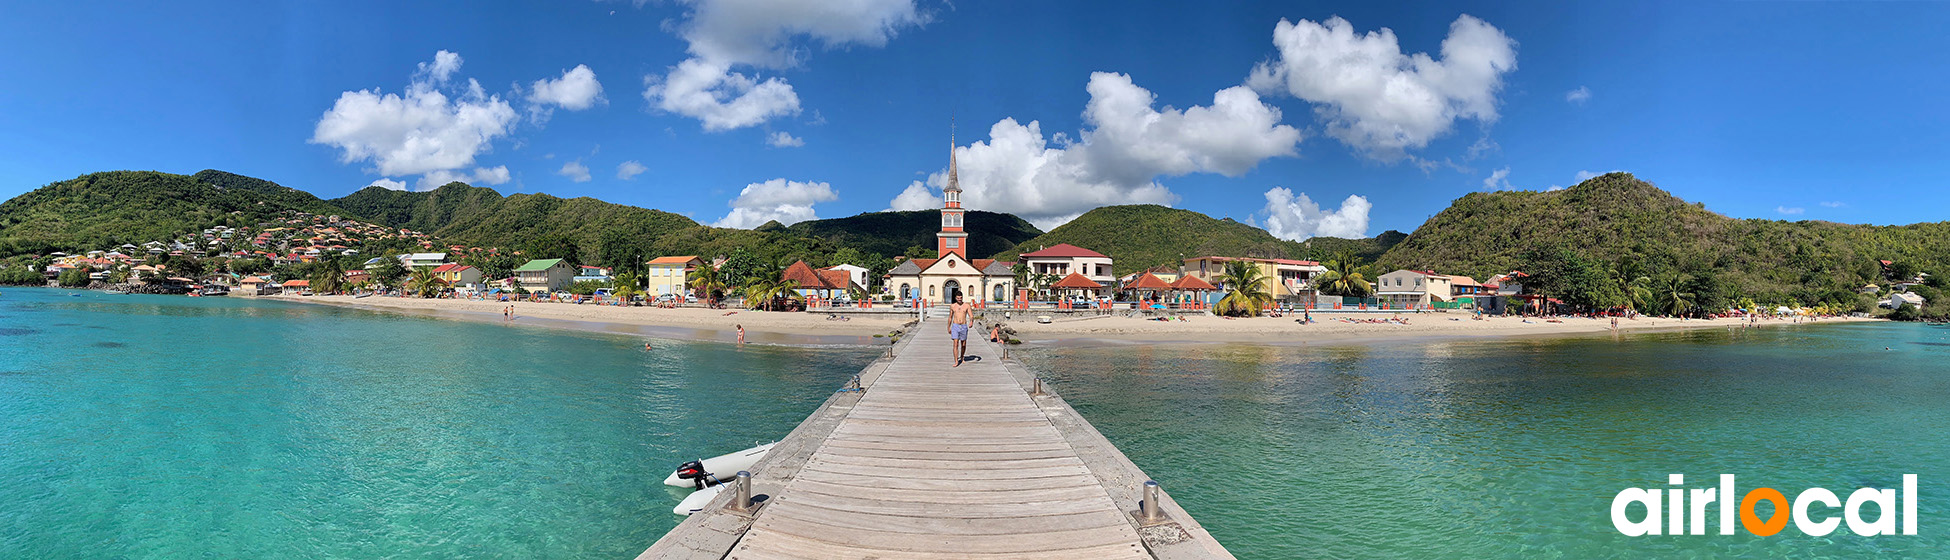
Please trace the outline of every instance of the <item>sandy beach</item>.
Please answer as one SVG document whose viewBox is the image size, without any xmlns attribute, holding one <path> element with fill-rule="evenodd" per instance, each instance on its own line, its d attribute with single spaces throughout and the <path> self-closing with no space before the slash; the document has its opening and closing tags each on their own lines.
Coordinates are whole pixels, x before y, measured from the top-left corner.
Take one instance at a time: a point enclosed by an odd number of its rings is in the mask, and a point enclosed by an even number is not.
<svg viewBox="0 0 1950 560">
<path fill-rule="evenodd" d="M 1458 312 L 1391 315 L 1317 313 L 1312 324 L 1301 324 L 1293 317 L 1227 318 L 1195 315 L 1184 320 L 1156 321 L 1115 315 L 1063 318 L 1045 325 L 1022 319 L 1005 321 L 1026 342 L 1043 343 L 1089 340 L 1202 343 L 1244 342 L 1270 344 L 1326 342 L 1361 342 L 1410 338 L 1602 334 L 1611 331 L 1609 319 L 1572 318 L 1554 319 L 1507 317 L 1472 319 L 1469 314 Z M 572 328 L 627 334 L 726 341 L 735 340 L 735 327 L 743 326 L 751 343 L 875 343 L 874 335 L 883 335 L 902 328 L 913 315 L 855 315 L 844 321 L 829 320 L 824 314 L 690 308 L 660 308 L 414 298 L 330 296 L 270 296 L 277 300 L 332 305 L 456 319 L 501 322 L 503 307 L 514 305 L 514 324 Z M 1645 317 L 1619 320 L 1621 332 L 1740 327 L 1743 319 L 1688 320 Z M 1763 319 L 1757 326 L 1809 324 L 1810 320 Z M 1342 319 L 1367 320 L 1392 317 L 1404 318 L 1408 324 L 1347 322 Z M 1824 318 L 1813 323 L 1874 321 L 1870 319 Z"/>
</svg>

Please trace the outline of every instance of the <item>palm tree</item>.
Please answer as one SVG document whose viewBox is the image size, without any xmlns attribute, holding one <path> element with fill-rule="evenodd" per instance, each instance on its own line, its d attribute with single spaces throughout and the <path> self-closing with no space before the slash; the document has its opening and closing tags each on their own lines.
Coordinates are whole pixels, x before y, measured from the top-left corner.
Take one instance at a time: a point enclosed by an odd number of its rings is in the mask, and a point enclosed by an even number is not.
<svg viewBox="0 0 1950 560">
<path fill-rule="evenodd" d="M 1675 274 L 1657 280 L 1652 287 L 1657 304 L 1655 308 L 1670 316 L 1679 316 L 1689 311 L 1695 306 L 1696 296 L 1691 292 L 1687 291 L 1687 278 L 1681 274 Z"/>
<path fill-rule="evenodd" d="M 1218 280 L 1231 290 L 1217 303 L 1216 310 L 1220 315 L 1237 316 L 1257 316 L 1262 308 L 1271 303 L 1274 297 L 1267 287 L 1266 277 L 1260 267 L 1249 261 L 1236 260 L 1227 262 L 1223 271 Z"/>
<path fill-rule="evenodd" d="M 708 267 L 701 267 L 689 273 L 686 280 L 691 289 L 705 299 L 708 306 L 716 306 L 715 295 L 726 288 L 724 281 L 716 269 Z"/>
<path fill-rule="evenodd" d="M 1625 285 L 1625 290 L 1626 307 L 1635 311 L 1651 307 L 1655 302 L 1655 295 L 1652 288 L 1653 283 L 1651 277 L 1641 276 L 1634 279 Z"/>
<path fill-rule="evenodd" d="M 308 281 L 318 294 L 336 294 L 344 289 L 344 272 L 339 262 L 335 259 L 327 259 L 320 261 L 313 269 Z"/>
<path fill-rule="evenodd" d="M 1358 297 L 1366 297 L 1373 293 L 1373 287 L 1366 277 L 1371 274 L 1371 270 L 1360 262 L 1359 258 L 1351 251 L 1342 251 L 1321 264 L 1329 270 L 1318 277 L 1316 287 L 1323 294 Z"/>
<path fill-rule="evenodd" d="M 407 288 L 414 290 L 421 298 L 432 298 L 448 283 L 432 271 L 432 267 L 415 267 L 412 272 L 407 283 Z"/>
</svg>

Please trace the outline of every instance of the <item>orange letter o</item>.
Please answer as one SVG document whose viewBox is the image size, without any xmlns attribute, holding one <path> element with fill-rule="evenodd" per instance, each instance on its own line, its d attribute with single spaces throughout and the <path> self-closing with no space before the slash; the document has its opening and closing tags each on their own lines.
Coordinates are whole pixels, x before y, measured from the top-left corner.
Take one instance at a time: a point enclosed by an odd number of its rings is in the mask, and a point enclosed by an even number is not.
<svg viewBox="0 0 1950 560">
<path fill-rule="evenodd" d="M 1748 531 L 1758 536 L 1770 536 L 1778 533 L 1787 526 L 1789 503 L 1781 492 L 1771 488 L 1762 487 L 1749 492 L 1742 500 L 1739 511 L 1741 523 Z M 1775 504 L 1774 513 L 1766 523 L 1761 522 L 1755 512 L 1754 504 L 1763 499 L 1771 501 Z"/>
</svg>

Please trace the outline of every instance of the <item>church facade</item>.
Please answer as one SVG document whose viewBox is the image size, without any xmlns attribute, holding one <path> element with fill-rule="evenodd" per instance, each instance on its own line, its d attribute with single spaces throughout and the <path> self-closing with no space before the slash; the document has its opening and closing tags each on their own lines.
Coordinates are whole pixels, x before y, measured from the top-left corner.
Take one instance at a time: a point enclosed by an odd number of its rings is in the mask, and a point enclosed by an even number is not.
<svg viewBox="0 0 1950 560">
<path fill-rule="evenodd" d="M 1007 301 L 1015 294 L 1014 263 L 987 259 L 970 259 L 968 253 L 968 233 L 965 229 L 965 210 L 961 205 L 962 191 L 958 183 L 958 172 L 951 140 L 951 157 L 947 183 L 943 190 L 943 207 L 941 211 L 941 229 L 937 235 L 937 259 L 907 259 L 889 270 L 886 285 L 891 293 L 903 300 L 923 300 L 934 303 L 949 303 L 958 295 L 967 296 L 967 301 Z"/>
</svg>

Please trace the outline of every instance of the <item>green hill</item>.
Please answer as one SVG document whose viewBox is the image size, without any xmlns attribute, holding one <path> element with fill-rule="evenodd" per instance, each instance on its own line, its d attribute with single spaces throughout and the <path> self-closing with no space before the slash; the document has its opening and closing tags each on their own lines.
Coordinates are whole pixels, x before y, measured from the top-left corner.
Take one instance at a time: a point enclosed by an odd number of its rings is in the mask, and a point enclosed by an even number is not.
<svg viewBox="0 0 1950 560">
<path fill-rule="evenodd" d="M 329 208 L 315 197 L 266 182 L 247 186 L 228 177 L 217 177 L 228 189 L 190 176 L 150 171 L 116 171 L 87 174 L 70 180 L 53 183 L 0 203 L 0 257 L 25 253 L 72 252 L 106 248 L 117 245 L 169 239 L 216 225 L 251 226 L 288 209 Z"/>
<path fill-rule="evenodd" d="M 295 209 L 322 215 L 345 214 L 344 210 L 325 201 L 308 192 L 284 186 L 274 182 L 212 169 L 207 169 L 190 176 L 193 180 L 210 185 L 219 190 L 234 192 L 244 196 L 253 196 L 257 199 Z"/>
<path fill-rule="evenodd" d="M 549 253 L 574 246 L 578 262 L 625 266 L 641 255 L 655 256 L 655 242 L 676 232 L 701 226 L 682 215 L 605 202 L 588 197 L 564 199 L 544 194 L 517 194 L 505 197 L 493 190 L 454 182 L 428 192 L 393 191 L 373 186 L 329 202 L 380 223 L 422 231 L 449 243 L 531 249 Z"/>
<path fill-rule="evenodd" d="M 1716 278 L 1728 291 L 1764 302 L 1856 301 L 1853 289 L 1880 278 L 1878 260 L 1904 261 L 1929 271 L 1950 269 L 1950 222 L 1892 226 L 1847 225 L 1828 222 L 1733 219 L 1682 200 L 1626 173 L 1611 173 L 1561 191 L 1476 193 L 1466 194 L 1386 253 L 1379 262 L 1384 269 L 1413 268 L 1480 277 L 1535 266 L 1539 251 L 1565 251 L 1597 263 L 1618 279 L 1676 274 Z"/>
<path fill-rule="evenodd" d="M 903 254 L 909 247 L 918 246 L 934 250 L 936 246 L 936 234 L 940 231 L 941 215 L 937 210 L 865 213 L 850 217 L 800 222 L 784 228 L 785 232 L 802 237 L 818 238 L 836 246 L 853 247 L 861 251 L 889 256 Z M 965 214 L 965 228 L 970 234 L 967 241 L 969 254 L 976 258 L 985 258 L 1008 251 L 1020 244 L 1044 233 L 1015 215 L 981 211 L 970 211 Z"/>
<path fill-rule="evenodd" d="M 995 258 L 1014 260 L 1019 254 L 1062 243 L 1080 246 L 1111 256 L 1120 275 L 1162 265 L 1175 265 L 1185 258 L 1207 255 L 1241 256 L 1265 258 L 1318 258 L 1345 249 L 1370 257 L 1378 256 L 1403 235 L 1398 232 L 1388 232 L 1376 238 L 1356 240 L 1317 238 L 1302 242 L 1280 240 L 1262 229 L 1229 219 L 1216 219 L 1198 212 L 1155 205 L 1128 205 L 1096 208 L 1048 232 L 1024 242 Z"/>
</svg>

